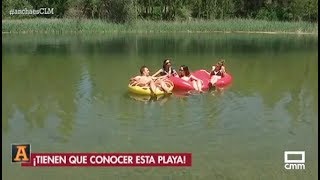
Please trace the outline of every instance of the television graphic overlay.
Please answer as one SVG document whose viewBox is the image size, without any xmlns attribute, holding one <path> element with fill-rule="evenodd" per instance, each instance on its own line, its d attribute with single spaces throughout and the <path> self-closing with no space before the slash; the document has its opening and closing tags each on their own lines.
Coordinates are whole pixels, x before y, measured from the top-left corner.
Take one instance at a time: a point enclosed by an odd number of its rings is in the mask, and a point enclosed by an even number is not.
<svg viewBox="0 0 320 180">
<path fill-rule="evenodd" d="M 192 153 L 175 153 L 177 152 L 169 153 L 162 153 L 164 152 L 156 153 L 140 153 L 112 152 L 92 153 L 88 152 L 84 153 L 78 152 L 56 152 L 52 153 L 42 152 L 37 152 L 31 153 L 31 144 L 12 144 L 12 162 L 20 162 L 22 167 L 83 167 L 87 166 L 94 167 L 148 167 L 192 167 Z"/>
<path fill-rule="evenodd" d="M 29 144 L 11 144 L 12 153 L 11 154 L 12 158 L 12 162 L 16 163 L 17 162 L 30 162 L 31 160 L 31 145 Z"/>
</svg>

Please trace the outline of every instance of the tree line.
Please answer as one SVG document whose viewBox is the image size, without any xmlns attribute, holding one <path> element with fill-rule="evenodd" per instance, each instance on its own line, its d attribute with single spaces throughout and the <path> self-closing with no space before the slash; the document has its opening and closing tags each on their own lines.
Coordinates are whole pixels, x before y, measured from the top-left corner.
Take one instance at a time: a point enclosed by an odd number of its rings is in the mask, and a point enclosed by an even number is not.
<svg viewBox="0 0 320 180">
<path fill-rule="evenodd" d="M 24 15 L 10 16 L 9 11 L 12 9 L 27 9 L 54 8 L 54 14 L 50 15 L 37 15 L 37 17 L 58 18 L 77 18 L 100 19 L 120 23 L 129 22 L 139 19 L 173 21 L 197 19 L 211 20 L 216 19 L 241 18 L 259 19 L 263 20 L 280 21 L 301 21 L 318 22 L 318 0 L 2 0 L 2 18 L 31 18 L 36 16 Z"/>
</svg>

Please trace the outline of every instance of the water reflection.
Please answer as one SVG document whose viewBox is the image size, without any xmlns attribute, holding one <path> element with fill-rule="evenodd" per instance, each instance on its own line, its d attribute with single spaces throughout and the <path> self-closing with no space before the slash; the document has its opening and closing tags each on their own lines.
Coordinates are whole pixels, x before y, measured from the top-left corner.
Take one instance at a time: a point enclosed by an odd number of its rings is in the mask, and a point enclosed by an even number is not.
<svg viewBox="0 0 320 180">
<path fill-rule="evenodd" d="M 172 56 L 177 52 L 193 55 L 212 54 L 224 54 L 231 52 L 239 54 L 266 53 L 269 55 L 277 55 L 287 51 L 312 51 L 317 50 L 317 37 L 313 36 L 278 35 L 246 34 L 162 34 L 156 34 L 152 35 L 144 34 L 108 34 L 102 35 L 55 36 L 57 35 L 50 36 L 44 35 L 36 37 L 28 35 L 4 35 L 3 40 L 8 46 L 2 47 L 5 53 L 25 54 L 31 51 L 27 51 L 36 47 L 36 54 L 50 54 L 53 52 L 57 54 L 67 53 L 76 51 L 82 54 L 116 54 L 127 53 L 140 55 L 153 54 L 160 52 L 164 55 Z"/>
<path fill-rule="evenodd" d="M 57 62 L 55 57 L 45 57 L 46 61 L 41 60 L 44 58 L 27 61 L 23 68 L 17 66 L 13 63 L 21 59 L 6 59 L 3 63 L 4 67 L 3 72 L 3 95 L 6 97 L 3 106 L 8 114 L 3 119 L 5 123 L 17 111 L 23 113 L 23 119 L 28 122 L 29 128 L 48 128 L 48 121 L 53 119 L 61 124 L 59 128 L 60 133 L 57 136 L 61 135 L 67 137 L 71 135 L 75 105 L 71 99 L 75 96 L 75 89 L 72 85 L 76 80 L 77 76 L 77 65 L 73 65 L 62 61 Z M 5 127 L 6 132 L 10 127 Z"/>
<path fill-rule="evenodd" d="M 170 96 L 171 95 L 162 95 L 154 96 L 144 95 L 140 95 L 132 93 L 128 93 L 130 98 L 131 98 L 138 101 L 144 102 L 144 104 L 148 104 L 153 102 L 157 102 L 162 106 L 169 100 Z"/>
<path fill-rule="evenodd" d="M 72 38 L 65 41 L 61 39 L 53 41 L 49 38 L 45 38 L 43 43 L 35 38 L 35 42 L 27 38 L 21 40 L 30 41 L 37 45 L 36 56 L 26 53 L 27 56 L 16 56 L 16 50 L 12 55 L 14 46 L 24 46 L 18 43 L 20 39 L 9 42 L 5 41 L 7 53 L 11 54 L 4 62 L 4 94 L 6 98 L 3 102 L 6 113 L 2 116 L 9 117 L 14 112 L 13 105 L 23 113 L 26 121 L 33 127 L 44 128 L 46 119 L 55 115 L 61 124 L 58 128 L 64 136 L 70 137 L 75 119 L 79 121 L 90 118 L 91 106 L 96 100 L 112 105 L 108 108 L 115 110 L 114 108 L 121 109 L 119 102 L 110 102 L 102 99 L 107 97 L 111 94 L 123 89 L 110 77 L 116 77 L 116 81 L 121 82 L 126 81 L 129 77 L 120 73 L 136 71 L 129 67 L 122 66 L 123 62 L 116 62 L 110 54 L 105 57 L 91 55 L 107 53 L 117 54 L 122 53 L 127 54 L 129 46 L 136 46 L 130 49 L 138 49 L 140 55 L 149 54 L 157 49 L 164 52 L 174 49 L 179 52 L 189 51 L 189 46 L 199 48 L 192 51 L 195 55 L 199 51 L 206 53 L 212 49 L 219 52 L 219 47 L 226 46 L 230 52 L 246 51 L 259 44 L 258 48 L 274 52 L 265 56 L 259 56 L 259 60 L 254 60 L 250 58 L 239 57 L 228 58 L 227 63 L 228 68 L 235 77 L 235 89 L 244 95 L 259 94 L 263 97 L 263 101 L 266 106 L 271 108 L 275 106 L 284 95 L 289 93 L 291 97 L 286 107 L 296 120 L 307 116 L 302 113 L 310 114 L 310 108 L 304 104 L 313 104 L 312 99 L 316 99 L 317 94 L 314 90 L 316 82 L 314 76 L 316 62 L 313 54 L 301 55 L 297 57 L 296 54 L 287 54 L 291 50 L 301 49 L 309 51 L 311 47 L 309 45 L 315 42 L 312 38 L 307 38 L 309 43 L 301 43 L 301 39 L 292 37 L 282 38 L 273 37 L 260 39 L 251 37 L 241 39 L 238 35 L 224 36 L 228 38 L 214 37 L 210 36 L 211 42 L 198 35 L 183 39 L 179 36 L 171 38 L 166 37 L 162 39 L 156 36 L 135 36 L 108 37 L 104 40 L 94 41 L 77 37 L 78 44 L 72 43 Z M 129 95 L 133 99 L 149 103 L 156 100 L 148 97 L 138 97 L 134 95 Z M 210 93 L 215 96 L 221 96 L 226 90 L 218 89 Z M 186 101 L 190 94 L 180 93 L 175 93 L 175 97 L 180 97 Z M 162 106 L 168 101 L 169 97 L 159 97 L 158 101 Z M 4 118 L 3 124 L 6 132 L 8 129 L 8 118 Z M 86 53 L 85 57 L 69 52 L 79 52 Z M 283 54 L 278 54 L 277 50 L 286 48 Z M 60 56 L 53 57 L 46 55 L 50 52 Z M 128 43 L 133 38 L 135 39 L 135 44 Z M 250 53 L 256 54 L 260 52 L 256 50 Z M 70 55 L 69 60 L 62 60 Z M 211 62 L 211 58 L 203 58 Z M 299 57 L 306 59 L 302 62 Z M 242 44 L 241 48 L 235 48 Z M 100 61 L 104 59 L 110 62 Z M 207 61 L 201 64 L 209 64 Z M 27 46 L 21 49 L 28 49 Z M 290 62 L 284 59 L 291 59 Z M 178 58 L 177 62 L 182 61 Z M 98 86 L 93 87 L 94 83 Z"/>
</svg>

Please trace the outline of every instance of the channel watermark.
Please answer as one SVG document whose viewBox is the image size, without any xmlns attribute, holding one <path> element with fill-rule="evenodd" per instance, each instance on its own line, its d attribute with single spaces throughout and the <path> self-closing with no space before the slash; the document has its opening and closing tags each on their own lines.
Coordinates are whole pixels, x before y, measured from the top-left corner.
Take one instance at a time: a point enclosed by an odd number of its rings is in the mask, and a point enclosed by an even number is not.
<svg viewBox="0 0 320 180">
<path fill-rule="evenodd" d="M 305 169 L 305 151 L 284 151 L 284 160 L 285 166 L 284 164 L 285 169 L 289 170 L 298 169 Z M 301 158 L 299 159 L 289 159 L 288 156 L 290 155 L 301 155 Z"/>
<path fill-rule="evenodd" d="M 11 9 L 9 12 L 10 15 L 53 15 L 54 13 L 54 8 L 41 8 L 37 10 L 33 9 L 29 9 L 25 8 L 26 9 Z"/>
</svg>

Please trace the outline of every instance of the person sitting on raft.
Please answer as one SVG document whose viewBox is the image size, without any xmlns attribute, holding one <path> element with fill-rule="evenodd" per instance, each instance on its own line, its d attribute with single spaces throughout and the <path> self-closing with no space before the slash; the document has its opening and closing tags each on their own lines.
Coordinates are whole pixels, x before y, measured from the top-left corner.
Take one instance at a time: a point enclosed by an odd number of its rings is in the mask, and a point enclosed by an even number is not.
<svg viewBox="0 0 320 180">
<path fill-rule="evenodd" d="M 182 65 L 182 67 L 181 65 L 179 69 L 180 75 L 179 73 L 180 78 L 186 81 L 192 82 L 192 84 L 195 90 L 201 92 L 203 92 L 202 88 L 203 84 L 202 86 L 202 80 L 197 78 L 190 73 L 188 66 Z"/>
<path fill-rule="evenodd" d="M 170 59 L 166 59 L 163 61 L 163 65 L 162 69 L 160 69 L 154 74 L 151 76 L 155 77 L 159 75 L 161 76 L 165 76 L 169 77 L 170 76 L 174 76 L 178 77 L 178 74 L 175 69 L 172 68 L 172 65 Z"/>
<path fill-rule="evenodd" d="M 211 85 L 215 85 L 216 82 L 223 77 L 224 77 L 225 71 L 226 73 L 224 64 L 225 60 L 224 61 L 223 59 L 219 61 L 216 65 L 212 66 L 212 69 L 210 74 L 211 78 L 210 81 Z"/>
<path fill-rule="evenodd" d="M 149 86 L 152 94 L 154 95 L 158 87 L 163 89 L 166 93 L 171 93 L 169 88 L 166 84 L 164 80 L 161 78 L 153 77 L 149 75 L 150 73 L 149 68 L 148 70 L 147 66 L 142 66 L 140 69 L 140 76 L 136 76 L 136 77 L 130 79 L 130 83 L 132 82 L 137 85 L 142 86 Z"/>
</svg>

